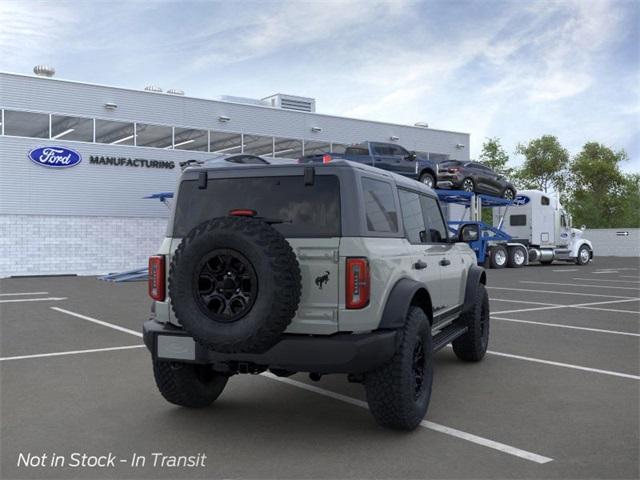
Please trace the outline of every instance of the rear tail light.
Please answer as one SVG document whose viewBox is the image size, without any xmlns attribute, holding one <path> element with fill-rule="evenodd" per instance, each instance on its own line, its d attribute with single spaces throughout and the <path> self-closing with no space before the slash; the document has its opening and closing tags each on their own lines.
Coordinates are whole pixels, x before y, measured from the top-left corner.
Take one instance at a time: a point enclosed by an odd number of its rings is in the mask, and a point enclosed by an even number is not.
<svg viewBox="0 0 640 480">
<path fill-rule="evenodd" d="M 360 309 L 365 307 L 369 304 L 370 292 L 370 276 L 368 258 L 353 257 L 346 259 L 346 309 Z"/>
<path fill-rule="evenodd" d="M 153 300 L 160 301 L 165 301 L 165 255 L 157 255 L 149 258 L 148 291 L 149 295 Z"/>
<path fill-rule="evenodd" d="M 332 161 L 332 156 L 328 154 L 324 154 L 322 157 L 322 163 L 324 164 L 328 163 Z"/>
<path fill-rule="evenodd" d="M 457 168 L 449 168 L 448 171 L 450 173 L 456 173 L 461 169 Z"/>
<path fill-rule="evenodd" d="M 229 211 L 229 216 L 238 216 L 251 217 L 255 217 L 258 213 L 254 210 L 248 209 L 234 209 Z"/>
</svg>

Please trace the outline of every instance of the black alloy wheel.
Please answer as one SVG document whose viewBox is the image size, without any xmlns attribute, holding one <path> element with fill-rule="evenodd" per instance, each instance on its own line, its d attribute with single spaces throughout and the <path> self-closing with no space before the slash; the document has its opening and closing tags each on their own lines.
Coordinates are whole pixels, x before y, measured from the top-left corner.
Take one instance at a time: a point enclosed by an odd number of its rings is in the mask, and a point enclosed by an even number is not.
<svg viewBox="0 0 640 480">
<path fill-rule="evenodd" d="M 426 360 L 425 357 L 424 346 L 422 338 L 418 335 L 413 355 L 413 371 L 415 382 L 415 399 L 418 399 L 422 393 L 425 375 Z"/>
<path fill-rule="evenodd" d="M 219 322 L 228 323 L 237 321 L 249 312 L 256 300 L 258 285 L 256 274 L 254 268 L 244 255 L 232 249 L 215 249 L 203 258 L 195 270 L 193 291 L 197 303 L 202 312 L 210 318 Z"/>
</svg>

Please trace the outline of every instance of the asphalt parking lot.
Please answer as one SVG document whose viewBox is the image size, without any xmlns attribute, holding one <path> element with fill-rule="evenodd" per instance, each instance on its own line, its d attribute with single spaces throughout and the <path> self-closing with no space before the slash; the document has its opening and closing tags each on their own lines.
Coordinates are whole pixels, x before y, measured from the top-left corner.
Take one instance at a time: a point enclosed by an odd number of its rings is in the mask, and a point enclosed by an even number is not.
<svg viewBox="0 0 640 480">
<path fill-rule="evenodd" d="M 149 309 L 144 282 L 113 284 L 86 277 L 17 278 L 0 280 L 0 382 L 1 478 L 557 478 L 639 478 L 640 295 L 640 258 L 599 258 L 585 268 L 566 264 L 488 271 L 492 314 L 490 352 L 481 364 L 463 364 L 447 348 L 436 355 L 433 394 L 426 420 L 414 433 L 400 433 L 379 428 L 363 406 L 364 392 L 360 385 L 350 384 L 341 376 L 327 376 L 315 384 L 305 374 L 278 380 L 267 376 L 234 376 L 218 401 L 209 410 L 185 410 L 166 403 L 154 387 L 149 355 L 138 336 Z M 189 456 L 207 455 L 203 465 L 188 467 L 153 466 L 153 453 Z M 71 467 L 71 454 L 115 455 L 114 467 Z M 22 453 L 34 465 L 47 453 L 43 466 L 17 466 Z M 65 466 L 49 465 L 58 455 L 65 458 Z M 136 466 L 133 455 L 146 459 L 145 466 Z"/>
</svg>

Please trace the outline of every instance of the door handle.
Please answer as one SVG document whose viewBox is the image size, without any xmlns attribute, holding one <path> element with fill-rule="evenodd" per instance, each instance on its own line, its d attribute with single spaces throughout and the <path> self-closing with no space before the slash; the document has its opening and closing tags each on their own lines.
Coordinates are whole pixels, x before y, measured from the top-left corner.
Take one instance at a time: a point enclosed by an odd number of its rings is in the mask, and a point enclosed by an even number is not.
<svg viewBox="0 0 640 480">
<path fill-rule="evenodd" d="M 419 270 L 423 269 L 427 267 L 427 263 L 424 262 L 420 260 L 419 260 L 413 264 L 413 268 Z"/>
<path fill-rule="evenodd" d="M 440 263 L 441 266 L 447 266 L 451 264 L 450 260 L 449 260 L 445 258 L 441 259 L 439 263 Z"/>
</svg>

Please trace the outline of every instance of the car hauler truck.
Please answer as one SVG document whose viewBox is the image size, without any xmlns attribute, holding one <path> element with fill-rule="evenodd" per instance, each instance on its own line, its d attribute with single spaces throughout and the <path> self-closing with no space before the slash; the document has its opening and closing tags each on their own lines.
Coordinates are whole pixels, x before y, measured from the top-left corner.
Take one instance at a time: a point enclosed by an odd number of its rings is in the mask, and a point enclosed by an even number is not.
<svg viewBox="0 0 640 480">
<path fill-rule="evenodd" d="M 534 262 L 549 264 L 555 260 L 573 262 L 582 265 L 589 263 L 593 257 L 593 248 L 590 242 L 582 237 L 584 228 L 580 229 L 572 228 L 570 215 L 564 210 L 557 199 L 539 191 L 531 190 L 519 192 L 513 201 L 497 197 L 469 192 L 446 190 L 436 190 L 442 205 L 446 205 L 449 228 L 456 236 L 459 226 L 471 224 L 476 225 L 475 231 L 466 226 L 465 239 L 476 254 L 478 263 L 490 268 L 519 268 Z M 492 225 L 482 222 L 482 210 L 488 208 L 492 209 Z"/>
<path fill-rule="evenodd" d="M 493 209 L 493 224 L 511 237 L 511 242 L 525 245 L 528 250 L 528 262 L 539 262 L 543 264 L 551 264 L 554 260 L 573 262 L 583 266 L 593 260 L 593 248 L 590 241 L 583 238 L 584 226 L 580 229 L 572 228 L 572 218 L 564 209 L 557 198 L 551 196 L 541 191 L 533 190 L 519 191 L 511 206 L 501 207 Z"/>
</svg>

